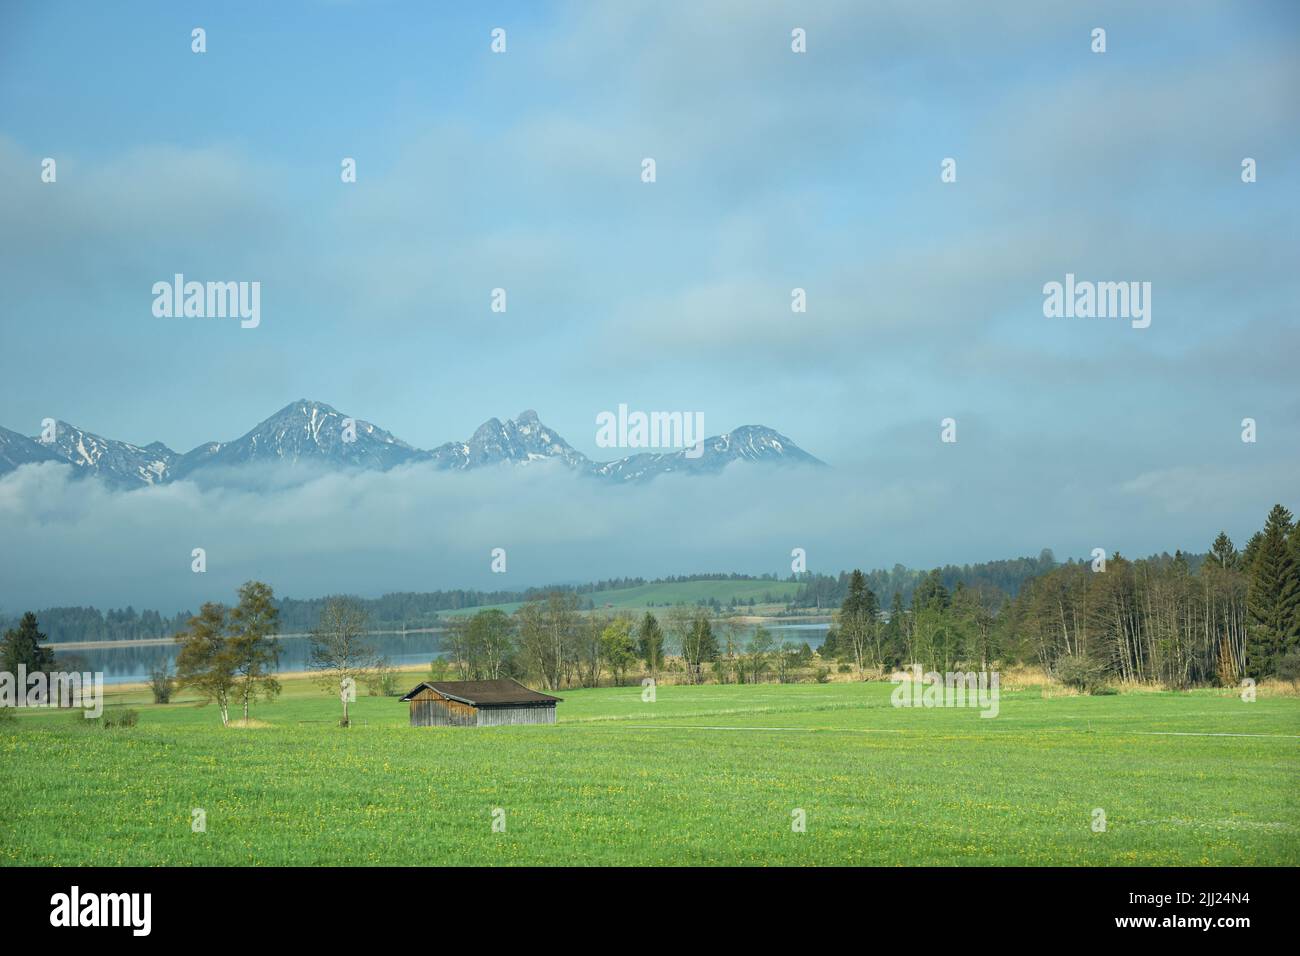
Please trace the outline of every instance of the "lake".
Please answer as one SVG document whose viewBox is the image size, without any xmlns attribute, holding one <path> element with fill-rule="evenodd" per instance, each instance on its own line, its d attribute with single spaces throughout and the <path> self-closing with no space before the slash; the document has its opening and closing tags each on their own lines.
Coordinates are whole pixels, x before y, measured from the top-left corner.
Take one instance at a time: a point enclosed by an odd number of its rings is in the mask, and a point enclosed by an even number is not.
<svg viewBox="0 0 1300 956">
<path fill-rule="evenodd" d="M 57 644 L 51 646 L 70 669 L 103 673 L 105 682 L 109 684 L 146 681 L 152 668 L 164 663 L 169 664 L 174 672 L 177 647 L 173 644 L 149 645 L 104 643 L 91 648 L 60 651 Z M 384 656 L 395 666 L 427 664 L 442 653 L 440 631 L 406 634 L 379 634 L 370 636 L 369 641 L 379 655 Z M 828 624 L 772 624 L 766 628 L 778 642 L 787 641 L 796 645 L 807 643 L 815 649 L 824 641 Z M 278 639 L 281 649 L 278 671 L 287 672 L 308 670 L 310 639 L 305 636 L 286 636 Z M 754 632 L 752 627 L 746 627 L 745 638 Z"/>
</svg>

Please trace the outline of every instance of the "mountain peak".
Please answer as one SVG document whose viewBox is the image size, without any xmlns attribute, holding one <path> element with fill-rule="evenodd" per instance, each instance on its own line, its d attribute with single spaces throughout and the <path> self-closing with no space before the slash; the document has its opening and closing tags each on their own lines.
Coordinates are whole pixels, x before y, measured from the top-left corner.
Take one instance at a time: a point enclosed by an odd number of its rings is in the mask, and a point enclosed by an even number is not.
<svg viewBox="0 0 1300 956">
<path fill-rule="evenodd" d="M 719 473 L 734 461 L 823 465 L 781 433 L 763 425 L 745 425 L 703 441 L 702 453 L 694 455 L 683 448 L 641 452 L 611 462 L 593 462 L 541 421 L 535 409 L 525 409 L 514 419 L 488 418 L 467 441 L 451 441 L 430 451 L 419 450 L 369 422 L 348 417 L 325 402 L 302 397 L 283 407 L 236 440 L 207 442 L 182 455 L 158 441 L 142 447 L 101 437 L 61 421 L 57 424 L 55 441 L 48 443 L 0 429 L 0 474 L 34 461 L 60 460 L 126 488 L 176 481 L 212 466 L 229 469 L 250 464 L 312 464 L 314 468 L 357 468 L 382 471 L 413 462 L 430 462 L 435 468 L 461 470 L 500 464 L 558 463 L 577 473 L 622 483 L 668 473 Z"/>
<path fill-rule="evenodd" d="M 349 418 L 327 403 L 303 397 L 284 406 L 238 439 L 230 442 L 208 442 L 180 457 L 175 477 L 183 477 L 198 468 L 212 465 L 235 466 L 259 462 L 295 464 L 313 462 L 319 465 L 353 467 L 382 470 L 422 457 L 423 453 L 385 431 L 364 420 Z"/>
<path fill-rule="evenodd" d="M 480 440 L 500 435 L 504 429 L 503 423 L 497 417 L 492 417 L 482 423 L 475 431 L 470 441 Z"/>
<path fill-rule="evenodd" d="M 95 475 L 119 487 L 133 488 L 145 484 L 156 484 L 168 480 L 170 468 L 177 454 L 158 442 L 144 448 L 127 442 L 105 438 L 58 419 L 55 424 L 54 439 L 49 442 L 41 441 L 39 437 L 30 440 L 55 459 L 65 461 L 79 471 Z"/>
<path fill-rule="evenodd" d="M 271 420 L 283 417 L 296 415 L 310 417 L 315 412 L 326 415 L 340 415 L 338 411 L 327 403 L 306 398 L 301 398 L 288 404 L 280 409 L 267 420 Z"/>
</svg>

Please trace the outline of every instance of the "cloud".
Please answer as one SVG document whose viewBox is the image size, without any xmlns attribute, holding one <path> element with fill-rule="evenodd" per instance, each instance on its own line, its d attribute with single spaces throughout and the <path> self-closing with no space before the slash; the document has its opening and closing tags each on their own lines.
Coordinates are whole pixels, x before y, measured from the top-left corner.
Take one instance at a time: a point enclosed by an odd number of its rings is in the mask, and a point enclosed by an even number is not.
<svg viewBox="0 0 1300 956">
<path fill-rule="evenodd" d="M 1284 472 L 1275 467 L 1200 476 L 1179 470 L 1109 478 L 1099 458 L 1072 459 L 1051 448 L 1032 458 L 990 431 L 984 438 L 999 451 L 990 456 L 937 442 L 900 444 L 867 467 L 844 469 L 766 468 L 735 464 L 716 477 L 667 476 L 643 485 L 605 487 L 545 462 L 454 474 L 422 464 L 381 472 L 246 471 L 239 486 L 203 487 L 189 481 L 122 492 L 79 477 L 60 464 L 28 465 L 0 478 L 0 610 L 68 604 L 151 607 L 170 613 L 209 600 L 226 600 L 245 579 L 266 580 L 281 596 L 306 597 L 345 592 L 372 596 L 391 591 L 463 588 L 506 589 L 634 575 L 652 576 L 707 571 L 789 574 L 791 549 L 805 548 L 811 570 L 834 573 L 851 567 L 929 566 L 1034 554 L 1047 545 L 1062 555 L 1085 554 L 1097 544 L 1135 554 L 1176 547 L 1202 548 L 1220 527 L 1242 536 L 1258 525 Z M 1014 501 L 998 491 L 1006 480 L 1005 455 L 1041 495 Z M 1198 515 L 1177 540 L 1169 540 L 1152 504 Z M 507 549 L 508 574 L 489 572 L 491 550 Z M 207 573 L 191 572 L 191 550 L 206 549 Z"/>
</svg>

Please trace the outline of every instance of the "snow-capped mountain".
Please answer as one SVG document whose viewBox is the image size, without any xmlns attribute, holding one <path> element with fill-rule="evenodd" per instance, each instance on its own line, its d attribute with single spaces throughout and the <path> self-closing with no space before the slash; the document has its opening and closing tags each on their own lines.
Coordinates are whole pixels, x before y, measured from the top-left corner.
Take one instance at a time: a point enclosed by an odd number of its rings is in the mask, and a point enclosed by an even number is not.
<svg viewBox="0 0 1300 956">
<path fill-rule="evenodd" d="M 640 480 L 669 472 L 710 473 L 718 472 L 734 461 L 823 465 L 821 461 L 803 450 L 787 437 L 766 426 L 743 426 L 725 434 L 705 439 L 701 455 L 691 458 L 687 450 L 668 452 L 641 453 L 606 463 L 595 463 L 593 471 L 600 476 L 623 482 Z"/>
<path fill-rule="evenodd" d="M 254 462 L 319 462 L 382 470 L 426 456 L 425 454 L 371 423 L 347 416 L 325 403 L 302 399 L 286 406 L 239 438 L 229 442 L 208 442 L 183 455 L 175 466 L 175 477 L 184 477 L 200 467 L 233 467 Z"/>
<path fill-rule="evenodd" d="M 181 455 L 159 442 L 143 446 L 107 439 L 63 422 L 57 424 L 55 441 L 48 443 L 0 428 L 0 474 L 35 461 L 63 461 L 120 487 L 131 488 L 183 479 L 203 471 L 220 481 L 219 470 L 261 463 L 383 470 L 413 462 L 430 461 L 442 469 L 463 470 L 496 465 L 523 465 L 539 461 L 554 461 L 574 471 L 613 483 L 636 482 L 669 472 L 703 474 L 719 472 L 733 461 L 779 464 L 819 465 L 823 464 L 778 432 L 763 426 L 746 426 L 704 440 L 702 455 L 690 458 L 688 450 L 638 453 L 609 462 L 592 461 L 539 420 L 536 411 L 526 410 L 515 419 L 488 419 L 467 441 L 447 443 L 425 452 L 369 422 L 347 416 L 325 403 L 303 399 L 289 404 L 236 440 L 207 442 Z"/>
<path fill-rule="evenodd" d="M 12 470 L 24 464 L 45 461 L 59 461 L 64 460 L 46 446 L 28 437 L 0 426 L 0 473 Z"/>
<path fill-rule="evenodd" d="M 484 423 L 467 442 L 451 442 L 438 447 L 429 453 L 440 467 L 464 470 L 481 465 L 504 462 L 523 463 L 536 460 L 557 459 L 576 469 L 587 469 L 591 463 L 583 454 L 575 450 L 556 433 L 541 423 L 535 411 L 526 409 L 518 418 L 504 422 L 493 418 Z"/>
<path fill-rule="evenodd" d="M 144 447 L 100 436 L 60 420 L 55 423 L 53 441 L 43 442 L 39 437 L 28 439 L 39 448 L 53 455 L 55 459 L 67 462 L 79 471 L 94 475 L 116 486 L 129 488 L 149 484 L 159 484 L 169 480 L 171 463 L 178 457 L 176 452 L 157 442 Z"/>
</svg>

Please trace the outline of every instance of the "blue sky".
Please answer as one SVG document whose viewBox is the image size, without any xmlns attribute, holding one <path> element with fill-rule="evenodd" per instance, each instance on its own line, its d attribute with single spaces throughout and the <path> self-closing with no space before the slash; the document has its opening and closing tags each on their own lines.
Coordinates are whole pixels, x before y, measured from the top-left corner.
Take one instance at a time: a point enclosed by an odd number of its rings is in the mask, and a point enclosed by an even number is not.
<svg viewBox="0 0 1300 956">
<path fill-rule="evenodd" d="M 33 435 L 46 415 L 140 445 L 158 439 L 179 450 L 238 435 L 295 397 L 319 398 L 424 448 L 469 435 L 481 421 L 532 408 L 579 449 L 596 457 L 594 415 L 617 406 L 703 411 L 709 434 L 753 422 L 773 426 L 856 481 L 866 510 L 903 488 L 918 519 L 832 543 L 844 564 L 934 564 L 1034 552 L 1085 553 L 1098 538 L 1129 552 L 1204 546 L 1221 526 L 1240 538 L 1300 487 L 1297 286 L 1300 8 L 1286 2 L 1078 3 L 625 3 L 610 4 L 242 3 L 5 4 L 0 22 L 0 424 Z M 262 282 L 262 326 L 152 317 L 150 286 L 173 275 Z M 1153 283 L 1153 324 L 1043 318 L 1041 287 L 1065 276 Z M 677 572 L 715 564 L 699 553 L 688 567 L 609 555 L 607 573 Z M 938 446 L 939 419 L 958 419 L 958 446 Z M 790 288 L 808 289 L 809 313 L 790 314 Z M 1244 416 L 1259 420 L 1259 444 L 1239 442 Z M 790 53 L 790 28 L 808 30 L 808 54 Z M 489 312 L 489 291 L 507 288 L 509 312 Z M 358 183 L 339 182 L 342 157 L 358 160 Z M 507 29 L 508 53 L 489 52 L 491 28 Z M 58 183 L 39 182 L 44 156 L 58 159 Z M 208 53 L 190 52 L 192 27 L 206 28 Z M 644 156 L 658 161 L 658 182 L 639 182 Z M 1240 182 L 1244 156 L 1258 161 L 1259 182 Z M 1107 29 L 1107 53 L 1090 52 L 1090 30 Z M 939 182 L 943 158 L 957 159 L 957 183 Z M 717 557 L 771 571 L 778 562 Z"/>
</svg>

